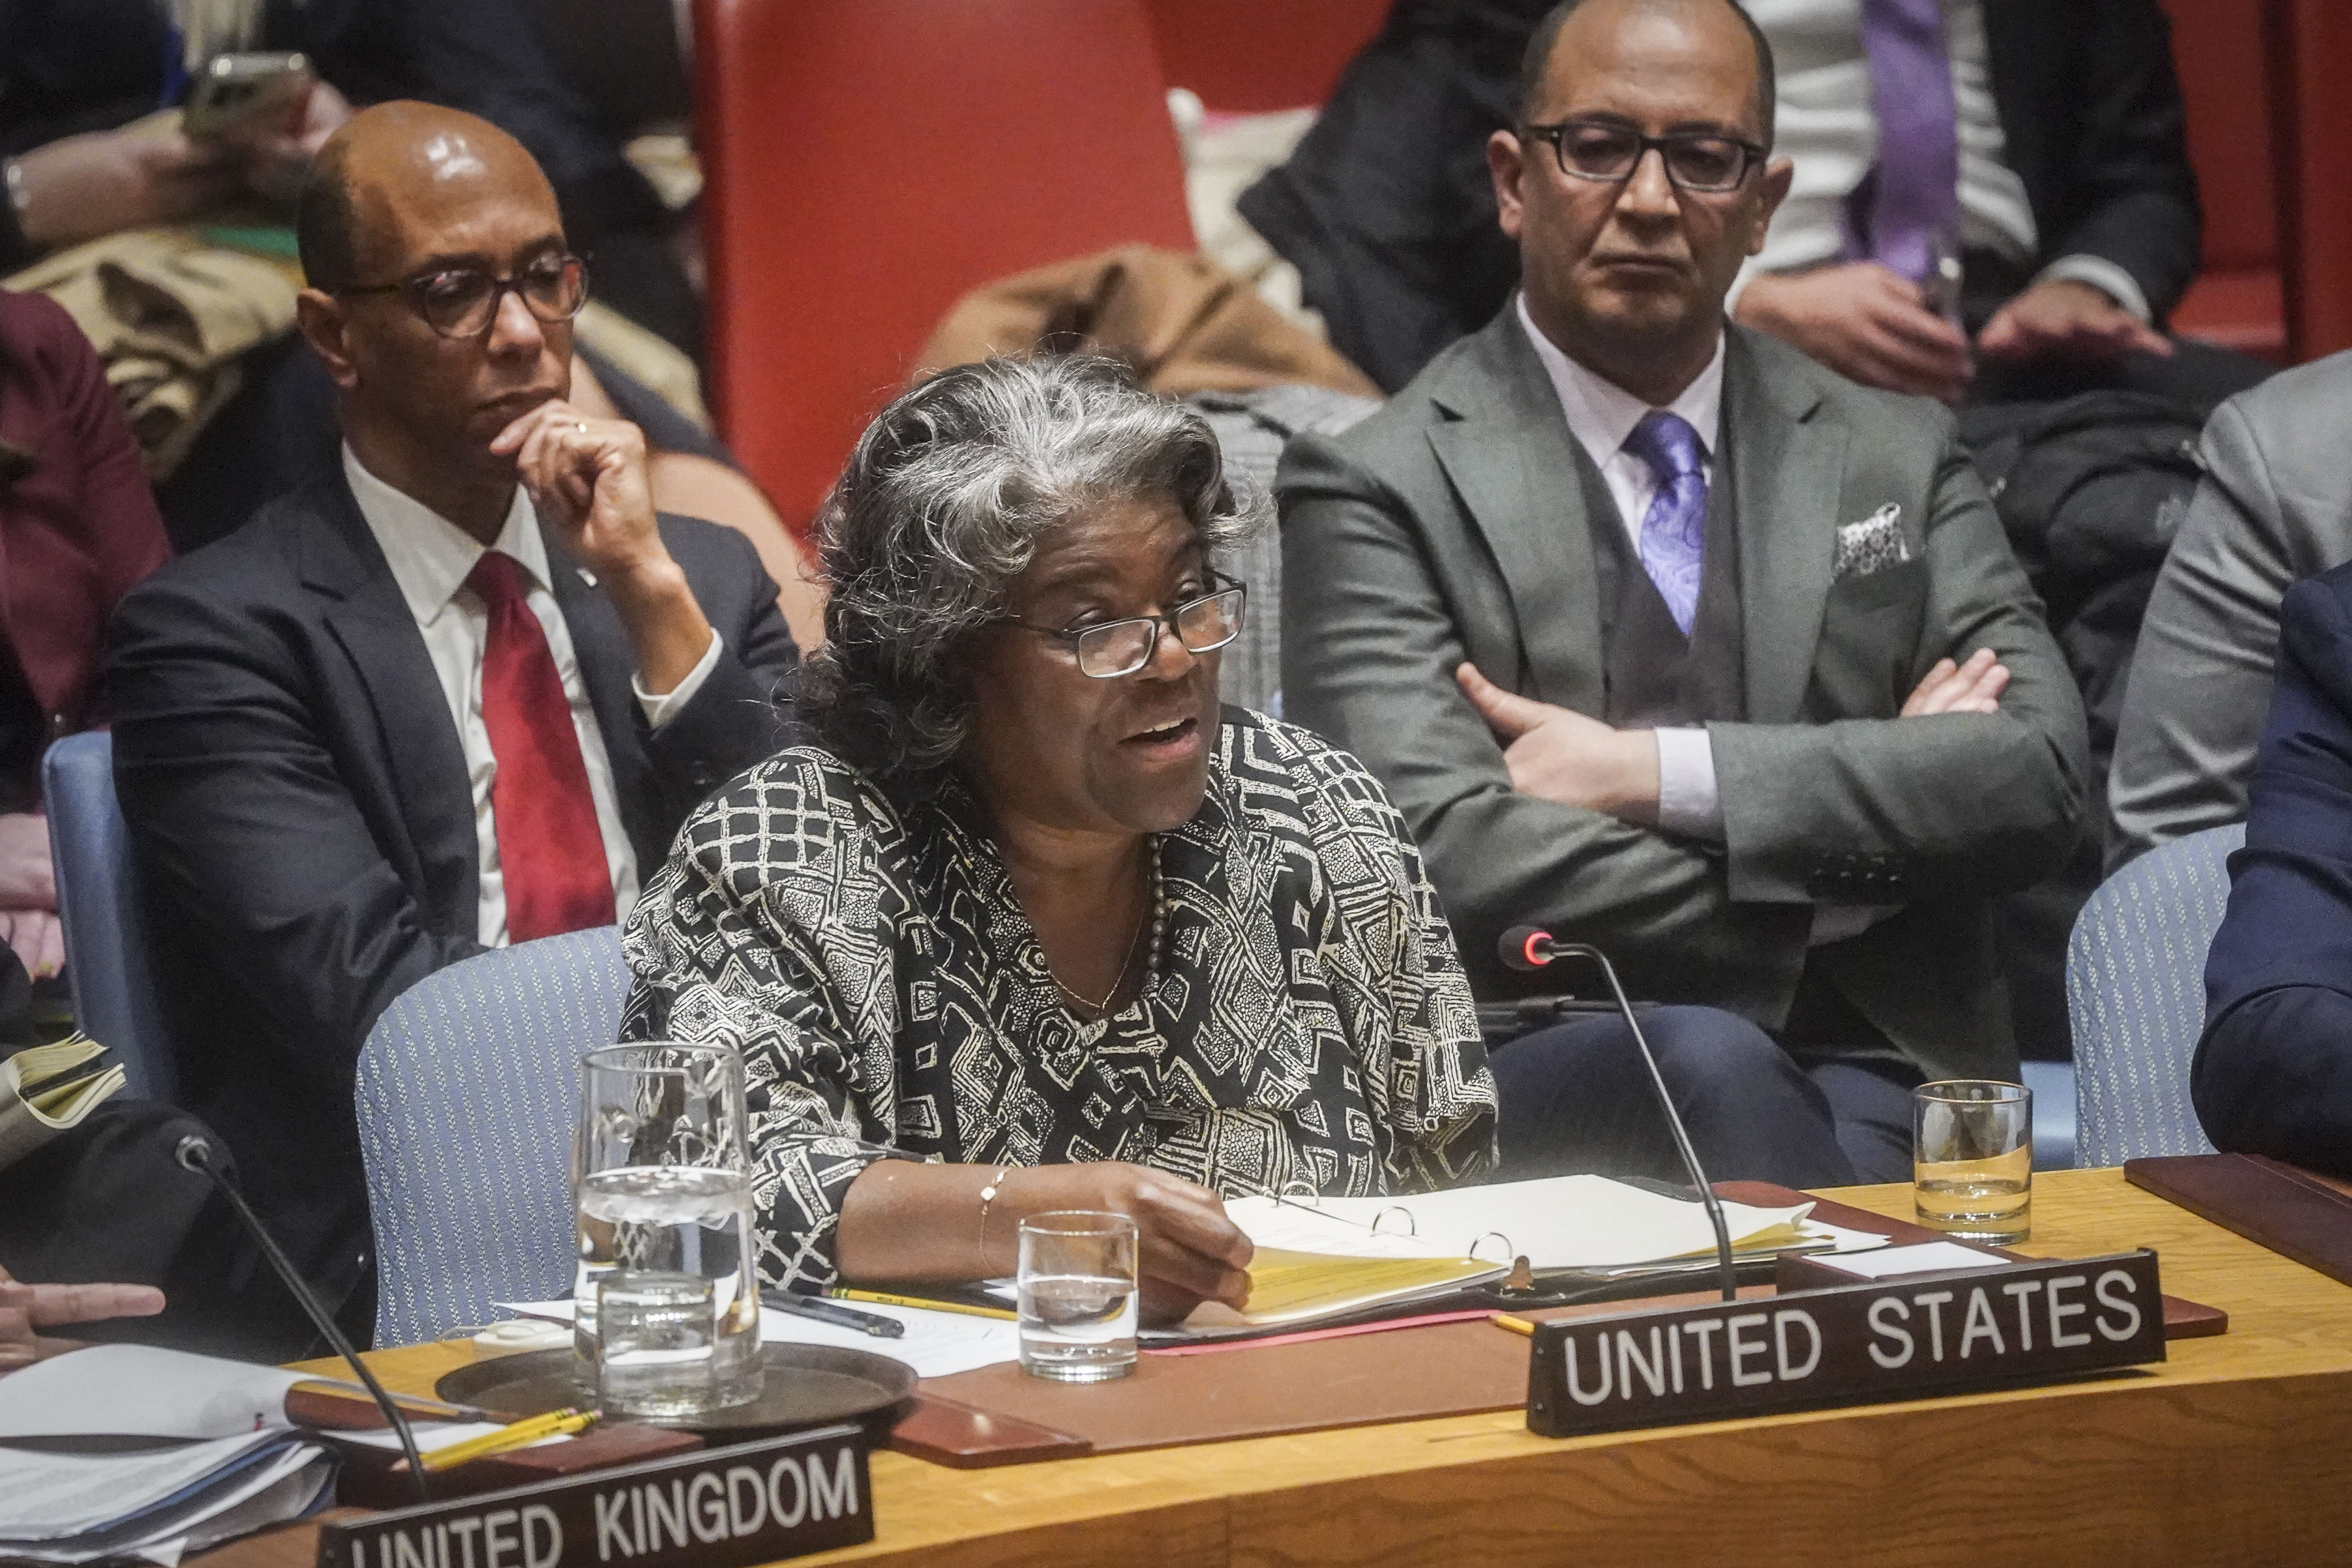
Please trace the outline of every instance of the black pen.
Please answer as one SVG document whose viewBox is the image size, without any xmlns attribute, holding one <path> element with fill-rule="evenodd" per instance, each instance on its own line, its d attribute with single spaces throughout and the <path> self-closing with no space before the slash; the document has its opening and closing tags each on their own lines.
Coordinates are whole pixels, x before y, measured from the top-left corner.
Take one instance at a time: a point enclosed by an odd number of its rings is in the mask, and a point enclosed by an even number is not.
<svg viewBox="0 0 2352 1568">
<path fill-rule="evenodd" d="M 769 1307 L 845 1328 L 856 1330 L 876 1337 L 900 1338 L 905 1334 L 905 1325 L 898 1320 L 783 1290 L 762 1290 L 761 1300 Z"/>
</svg>

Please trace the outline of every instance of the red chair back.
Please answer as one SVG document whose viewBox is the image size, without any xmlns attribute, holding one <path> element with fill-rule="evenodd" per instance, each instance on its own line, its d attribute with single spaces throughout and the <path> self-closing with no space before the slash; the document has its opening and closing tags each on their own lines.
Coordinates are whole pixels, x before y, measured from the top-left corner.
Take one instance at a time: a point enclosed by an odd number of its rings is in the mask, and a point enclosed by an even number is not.
<svg viewBox="0 0 2352 1568">
<path fill-rule="evenodd" d="M 1391 6 L 1389 0 L 1149 0 L 1151 25 L 1169 85 L 1192 89 L 1211 110 L 1256 113 L 1322 105 L 1347 64 L 1378 31 Z"/>
<path fill-rule="evenodd" d="M 2171 320 L 2175 331 L 2282 362 L 2288 353 L 2287 311 L 2282 284 L 2277 149 L 2273 126 L 2273 43 L 2261 0 L 2162 0 L 2172 24 L 2174 58 L 2187 108 L 2190 158 L 2198 175 L 2204 216 L 2202 270 Z"/>
<path fill-rule="evenodd" d="M 1139 0 L 695 0 L 697 123 L 705 178 L 701 224 L 709 271 L 711 398 L 720 432 L 790 524 L 805 528 L 869 416 L 903 384 L 917 352 L 950 303 L 975 286 L 1024 269 L 1131 241 L 1192 249 L 1181 163 L 1147 18 Z"/>
</svg>

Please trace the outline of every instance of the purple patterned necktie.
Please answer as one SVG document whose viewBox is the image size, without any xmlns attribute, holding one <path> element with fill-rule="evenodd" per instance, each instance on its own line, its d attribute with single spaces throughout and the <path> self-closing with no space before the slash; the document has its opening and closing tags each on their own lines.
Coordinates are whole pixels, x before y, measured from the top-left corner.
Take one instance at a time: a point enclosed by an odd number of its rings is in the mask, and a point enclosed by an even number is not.
<svg viewBox="0 0 2352 1568">
<path fill-rule="evenodd" d="M 1672 412 L 1656 410 L 1643 417 L 1622 447 L 1649 466 L 1659 485 L 1643 518 L 1639 537 L 1639 553 L 1644 568 L 1685 637 L 1690 634 L 1700 588 L 1708 491 L 1698 434 L 1689 423 Z"/>
<path fill-rule="evenodd" d="M 1958 110 L 1940 0 L 1862 0 L 1861 40 L 1869 67 L 1879 135 L 1879 160 L 1859 200 L 1850 205 L 1850 259 L 1872 258 L 1915 282 L 1935 275 L 1943 254 L 1956 247 L 1959 225 Z"/>
</svg>

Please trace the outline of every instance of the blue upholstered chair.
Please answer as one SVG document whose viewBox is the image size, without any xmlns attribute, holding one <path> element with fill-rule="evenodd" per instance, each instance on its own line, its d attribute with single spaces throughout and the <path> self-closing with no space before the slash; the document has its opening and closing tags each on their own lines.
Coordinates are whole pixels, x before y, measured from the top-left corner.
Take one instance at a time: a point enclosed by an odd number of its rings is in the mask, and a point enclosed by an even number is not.
<svg viewBox="0 0 2352 1568">
<path fill-rule="evenodd" d="M 370 1033 L 357 1068 L 356 1111 L 373 1220 L 380 1284 L 374 1342 L 381 1346 L 420 1342 L 500 1316 L 494 1302 L 565 1296 L 572 1287 L 574 1246 L 569 1155 L 583 1052 L 614 1042 L 627 981 L 616 929 L 601 927 L 480 954 L 426 977 L 396 999 Z"/>
<path fill-rule="evenodd" d="M 2067 984 L 2079 1091 L 2078 1163 L 2085 1166 L 2112 1166 L 2132 1158 L 2214 1152 L 2200 1128 L 2189 1098 L 2189 1069 L 2206 1014 L 2203 974 L 2208 951 L 2224 916 L 2230 888 L 2226 858 L 2245 841 L 2242 825 L 2210 829 L 2159 847 L 2129 865 L 2096 890 L 2077 921 L 2069 947 Z"/>
<path fill-rule="evenodd" d="M 89 1037 L 112 1048 L 126 1069 L 129 1094 L 170 1102 L 176 1092 L 176 1065 L 151 969 L 142 910 L 126 824 L 117 803 L 111 767 L 111 735 L 95 731 L 67 736 L 49 747 L 42 761 L 43 785 L 67 960 L 66 971 L 78 1024 Z"/>
</svg>

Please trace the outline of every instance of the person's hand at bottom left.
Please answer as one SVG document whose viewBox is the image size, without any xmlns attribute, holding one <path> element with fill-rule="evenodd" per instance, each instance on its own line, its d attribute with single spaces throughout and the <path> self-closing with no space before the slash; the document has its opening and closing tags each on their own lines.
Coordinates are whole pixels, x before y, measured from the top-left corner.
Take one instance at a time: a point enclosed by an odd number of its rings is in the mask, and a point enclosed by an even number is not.
<svg viewBox="0 0 2352 1568">
<path fill-rule="evenodd" d="M 111 1283 L 68 1285 L 19 1283 L 0 1268 L 0 1374 L 20 1369 L 40 1360 L 82 1347 L 79 1341 L 43 1336 L 40 1330 L 130 1317 L 154 1316 L 165 1308 L 164 1294 L 154 1287 Z"/>
</svg>

